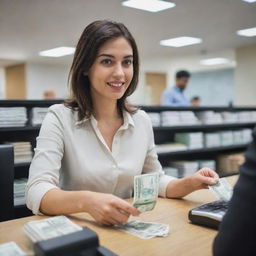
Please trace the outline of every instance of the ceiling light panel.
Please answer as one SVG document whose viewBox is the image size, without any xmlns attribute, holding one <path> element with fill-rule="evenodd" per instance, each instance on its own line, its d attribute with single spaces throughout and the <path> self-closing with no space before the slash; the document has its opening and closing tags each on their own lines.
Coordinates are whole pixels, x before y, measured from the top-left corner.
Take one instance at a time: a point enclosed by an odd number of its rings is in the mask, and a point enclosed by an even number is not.
<svg viewBox="0 0 256 256">
<path fill-rule="evenodd" d="M 250 28 L 237 31 L 237 34 L 241 36 L 251 37 L 256 36 L 256 27 L 252 27 L 254 28 Z"/>
<path fill-rule="evenodd" d="M 242 0 L 245 2 L 252 3 L 256 2 L 256 0 Z"/>
<path fill-rule="evenodd" d="M 160 43 L 160 45 L 174 47 L 181 47 L 196 44 L 198 44 L 202 42 L 202 39 L 193 37 L 178 37 L 176 38 L 169 39 L 165 40 L 161 40 Z"/>
<path fill-rule="evenodd" d="M 157 12 L 168 9 L 176 6 L 174 5 L 176 4 L 169 2 L 167 2 L 159 0 L 130 0 L 122 2 L 123 7 L 124 6 L 138 9 L 151 12 Z"/>
<path fill-rule="evenodd" d="M 55 48 L 39 52 L 40 57 L 41 56 L 52 57 L 60 57 L 73 54 L 75 50 L 75 48 L 73 47 L 58 47 L 56 48 Z"/>
<path fill-rule="evenodd" d="M 230 61 L 228 59 L 224 58 L 210 58 L 208 59 L 204 59 L 200 61 L 201 66 L 202 65 L 206 65 L 208 66 L 213 65 L 217 65 L 230 63 Z"/>
</svg>

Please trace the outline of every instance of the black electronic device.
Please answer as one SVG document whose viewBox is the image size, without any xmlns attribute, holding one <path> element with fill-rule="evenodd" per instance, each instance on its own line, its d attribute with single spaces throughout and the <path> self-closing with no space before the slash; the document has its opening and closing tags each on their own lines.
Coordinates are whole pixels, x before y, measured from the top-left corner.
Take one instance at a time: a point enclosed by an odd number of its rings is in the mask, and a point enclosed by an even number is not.
<svg viewBox="0 0 256 256">
<path fill-rule="evenodd" d="M 216 229 L 218 229 L 220 223 L 221 223 L 222 219 L 226 212 L 228 207 L 228 201 L 219 200 L 217 201 L 211 202 L 200 206 L 190 210 L 188 216 L 190 221 L 194 224 L 205 226 Z"/>
<path fill-rule="evenodd" d="M 99 241 L 97 233 L 88 228 L 84 228 L 80 231 L 79 231 L 65 235 L 41 241 L 34 244 L 35 255 L 40 256 L 118 256 L 107 249 L 99 245 Z"/>
</svg>

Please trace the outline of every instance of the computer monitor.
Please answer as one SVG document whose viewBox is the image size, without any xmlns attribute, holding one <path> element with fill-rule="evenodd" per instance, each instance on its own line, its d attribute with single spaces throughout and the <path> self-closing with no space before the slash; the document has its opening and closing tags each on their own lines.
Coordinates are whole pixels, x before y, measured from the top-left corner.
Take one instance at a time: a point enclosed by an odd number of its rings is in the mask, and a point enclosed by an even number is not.
<svg viewBox="0 0 256 256">
<path fill-rule="evenodd" d="M 14 172 L 14 159 L 13 146 L 11 145 L 0 145 L 0 207 L 0 221 L 4 221 L 12 219 L 14 216 L 14 207 L 13 194 Z"/>
</svg>

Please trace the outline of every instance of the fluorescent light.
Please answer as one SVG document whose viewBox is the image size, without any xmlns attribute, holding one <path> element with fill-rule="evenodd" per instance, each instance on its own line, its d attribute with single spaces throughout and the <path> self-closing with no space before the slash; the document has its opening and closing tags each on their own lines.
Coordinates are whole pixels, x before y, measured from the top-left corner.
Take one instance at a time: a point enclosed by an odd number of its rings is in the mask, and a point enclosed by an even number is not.
<svg viewBox="0 0 256 256">
<path fill-rule="evenodd" d="M 123 2 L 122 1 L 122 5 L 128 7 L 139 9 L 151 12 L 157 12 L 171 8 L 175 6 L 175 4 L 170 2 L 167 2 L 159 0 L 128 0 Z"/>
<path fill-rule="evenodd" d="M 178 38 L 174 38 L 165 40 L 161 40 L 160 43 L 160 44 L 164 46 L 177 47 L 181 47 L 190 45 L 197 44 L 202 42 L 202 39 L 198 38 L 190 37 L 176 37 Z"/>
<path fill-rule="evenodd" d="M 254 28 L 250 28 L 237 31 L 237 34 L 241 36 L 251 37 L 256 36 L 256 27 L 252 27 Z"/>
<path fill-rule="evenodd" d="M 256 0 L 242 0 L 245 2 L 252 3 L 256 2 Z"/>
<path fill-rule="evenodd" d="M 228 59 L 224 58 L 210 58 L 208 59 L 204 59 L 200 61 L 200 64 L 203 65 L 216 65 L 225 64 L 231 62 Z"/>
<path fill-rule="evenodd" d="M 57 47 L 52 49 L 39 52 L 40 57 L 41 56 L 54 57 L 60 57 L 73 54 L 75 50 L 75 48 L 73 47 Z"/>
</svg>

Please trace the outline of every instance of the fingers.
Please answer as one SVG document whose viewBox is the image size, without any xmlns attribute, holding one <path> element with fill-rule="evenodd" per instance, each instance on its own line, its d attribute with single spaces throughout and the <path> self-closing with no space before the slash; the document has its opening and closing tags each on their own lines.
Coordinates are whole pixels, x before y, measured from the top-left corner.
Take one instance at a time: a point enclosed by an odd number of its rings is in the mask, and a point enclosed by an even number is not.
<svg viewBox="0 0 256 256">
<path fill-rule="evenodd" d="M 137 216 L 140 214 L 140 211 L 138 210 L 130 204 L 127 202 L 121 199 L 117 200 L 116 200 L 112 202 L 112 205 L 118 209 L 119 209 L 120 212 L 126 215 L 130 215 Z"/>
</svg>

